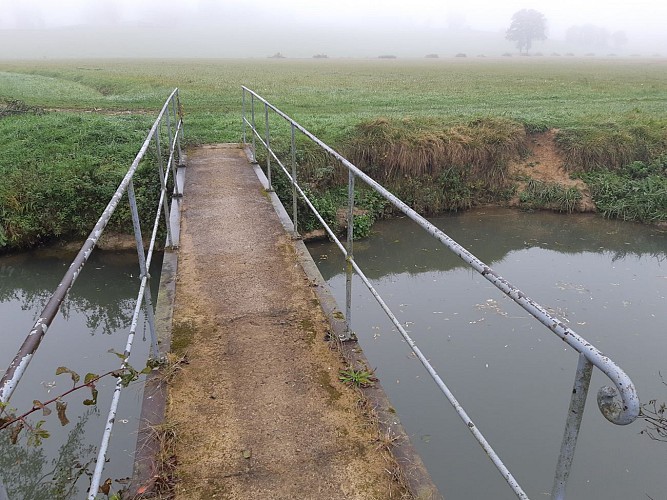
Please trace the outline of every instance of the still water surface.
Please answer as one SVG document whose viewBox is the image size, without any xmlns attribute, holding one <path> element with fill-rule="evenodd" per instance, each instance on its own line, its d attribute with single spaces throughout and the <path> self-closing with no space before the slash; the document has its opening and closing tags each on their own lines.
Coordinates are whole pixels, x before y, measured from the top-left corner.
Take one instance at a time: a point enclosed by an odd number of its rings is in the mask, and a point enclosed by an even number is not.
<svg viewBox="0 0 667 500">
<path fill-rule="evenodd" d="M 355 258 L 530 497 L 549 498 L 577 362 L 577 353 L 507 297 L 406 218 L 378 223 L 372 237 L 355 243 Z M 489 209 L 432 219 L 433 223 L 615 360 L 633 379 L 643 403 L 653 398 L 667 402 L 667 386 L 661 382 L 660 372 L 667 376 L 667 232 L 639 225 L 605 220 L 595 216 L 568 216 Z M 448 500 L 516 498 L 472 436 L 359 280 L 354 281 L 353 329 L 438 486 Z M 607 422 L 596 407 L 596 390 L 610 382 L 595 369 L 568 490 L 568 499 L 667 499 L 667 443 L 654 442 L 639 432 L 646 427 L 640 420 L 623 428 Z M 308 247 L 341 307 L 345 299 L 344 261 L 331 243 L 315 243 Z"/>
<path fill-rule="evenodd" d="M 139 284 L 136 252 L 105 252 L 95 251 L 89 260 L 44 339 L 11 401 L 11 406 L 21 410 L 29 409 L 34 399 L 46 401 L 72 387 L 72 380 L 67 374 L 55 376 L 56 368 L 65 366 L 79 373 L 82 379 L 89 372 L 100 374 L 118 368 L 121 360 L 108 350 L 124 351 Z M 92 473 L 116 378 L 107 377 L 98 383 L 99 396 L 97 407 L 86 407 L 81 402 L 90 396 L 90 391 L 79 391 L 67 397 L 69 425 L 62 427 L 54 410 L 47 418 L 38 413 L 31 415 L 31 421 L 45 420 L 43 426 L 51 435 L 41 447 L 27 446 L 24 434 L 18 445 L 8 444 L 8 432 L 0 431 L 0 477 L 11 499 L 85 498 L 90 479 L 84 474 L 76 481 L 82 465 L 88 464 Z M 75 255 L 41 251 L 0 257 L 0 370 L 4 372 Z M 109 460 L 101 479 L 113 479 L 112 492 L 121 489 L 132 471 L 141 403 L 142 384 L 136 383 L 123 390 L 110 445 Z M 138 369 L 143 368 L 150 348 L 149 332 L 141 317 L 130 361 Z M 158 268 L 153 270 L 153 276 L 160 276 Z"/>
</svg>

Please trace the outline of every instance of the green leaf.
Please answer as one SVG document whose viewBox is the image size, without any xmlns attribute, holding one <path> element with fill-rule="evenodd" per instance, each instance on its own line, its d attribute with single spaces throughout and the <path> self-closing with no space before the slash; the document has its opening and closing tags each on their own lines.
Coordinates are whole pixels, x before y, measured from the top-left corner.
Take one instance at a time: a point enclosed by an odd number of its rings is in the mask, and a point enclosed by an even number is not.
<svg viewBox="0 0 667 500">
<path fill-rule="evenodd" d="M 10 439 L 11 443 L 15 445 L 17 443 L 19 435 L 21 431 L 24 427 L 24 425 L 23 421 L 20 421 L 10 428 Z"/>
<path fill-rule="evenodd" d="M 120 353 L 116 351 L 113 349 L 109 349 L 108 352 L 117 356 L 119 359 L 124 360 L 125 360 L 125 356 L 126 357 L 124 353 Z"/>
<path fill-rule="evenodd" d="M 33 407 L 36 408 L 42 409 L 43 413 L 43 416 L 47 416 L 51 414 L 51 410 L 41 402 L 38 400 L 33 400 Z"/>
<path fill-rule="evenodd" d="M 147 366 L 138 373 L 143 374 L 148 374 L 152 372 L 153 370 L 153 368 L 149 366 Z"/>
<path fill-rule="evenodd" d="M 91 399 L 87 399 L 83 401 L 83 404 L 87 406 L 93 406 L 97 404 L 98 391 L 95 387 L 91 387 Z"/>
<path fill-rule="evenodd" d="M 64 373 L 68 373 L 70 374 L 74 384 L 76 385 L 79 381 L 80 377 L 78 373 L 66 367 L 62 366 L 59 366 L 56 371 L 56 375 L 59 375 Z"/>
<path fill-rule="evenodd" d="M 86 385 L 90 383 L 99 377 L 99 375 L 94 373 L 87 373 L 84 379 L 84 382 Z"/>
</svg>

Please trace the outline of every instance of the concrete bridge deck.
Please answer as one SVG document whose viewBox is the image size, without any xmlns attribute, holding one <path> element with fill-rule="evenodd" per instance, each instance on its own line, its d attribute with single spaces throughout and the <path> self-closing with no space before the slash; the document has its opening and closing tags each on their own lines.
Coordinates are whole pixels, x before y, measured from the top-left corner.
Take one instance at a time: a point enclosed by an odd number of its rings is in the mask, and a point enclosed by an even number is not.
<svg viewBox="0 0 667 500">
<path fill-rule="evenodd" d="M 325 340 L 330 328 L 310 281 L 298 261 L 293 242 L 282 226 L 271 202 L 243 152 L 237 145 L 204 146 L 190 151 L 182 210 L 181 240 L 174 310 L 172 349 L 189 359 L 170 390 L 166 420 L 177 427 L 177 498 L 300 499 L 371 499 L 410 498 L 393 457 L 387 450 L 392 447 L 389 439 L 383 439 L 369 408 L 360 402 L 360 394 L 338 382 L 339 369 L 343 367 L 341 355 Z"/>
</svg>

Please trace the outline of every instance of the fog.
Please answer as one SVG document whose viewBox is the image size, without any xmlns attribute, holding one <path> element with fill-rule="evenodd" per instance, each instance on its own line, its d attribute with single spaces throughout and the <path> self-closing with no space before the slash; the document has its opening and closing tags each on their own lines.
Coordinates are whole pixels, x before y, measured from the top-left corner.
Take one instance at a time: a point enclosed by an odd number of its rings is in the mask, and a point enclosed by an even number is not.
<svg viewBox="0 0 667 500">
<path fill-rule="evenodd" d="M 547 19 L 547 41 L 535 43 L 531 52 L 563 52 L 651 56 L 666 50 L 667 35 L 663 25 L 667 15 L 667 3 L 662 0 L 611 1 L 553 0 L 471 0 L 459 3 L 445 0 L 338 0 L 334 2 L 315 0 L 218 0 L 0 0 L 0 59 L 103 57 L 266 57 L 279 53 L 290 58 L 309 58 L 316 54 L 325 54 L 329 57 L 377 57 L 384 54 L 402 57 L 423 57 L 426 53 L 448 58 L 456 54 L 497 56 L 506 52 L 516 52 L 516 47 L 503 37 L 514 13 L 523 8 L 538 9 Z M 603 35 L 584 43 L 573 39 L 571 27 L 583 27 Z"/>
</svg>

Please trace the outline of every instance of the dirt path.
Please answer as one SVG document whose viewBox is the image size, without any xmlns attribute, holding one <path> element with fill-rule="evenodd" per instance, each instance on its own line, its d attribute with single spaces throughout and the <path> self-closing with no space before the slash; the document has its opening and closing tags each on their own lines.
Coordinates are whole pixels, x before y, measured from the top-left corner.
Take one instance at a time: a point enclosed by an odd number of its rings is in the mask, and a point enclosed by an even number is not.
<svg viewBox="0 0 667 500">
<path fill-rule="evenodd" d="M 220 146 L 199 148 L 190 152 L 186 182 L 172 346 L 178 351 L 186 352 L 189 363 L 178 376 L 170 392 L 167 421 L 177 425 L 177 498 L 274 499 L 375 499 L 406 498 L 404 491 L 395 480 L 391 458 L 383 450 L 375 426 L 362 414 L 355 391 L 345 388 L 337 379 L 341 359 L 324 340 L 329 326 L 295 256 L 293 247 L 241 149 Z"/>
</svg>

